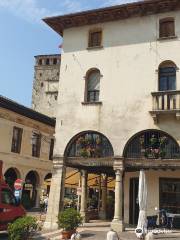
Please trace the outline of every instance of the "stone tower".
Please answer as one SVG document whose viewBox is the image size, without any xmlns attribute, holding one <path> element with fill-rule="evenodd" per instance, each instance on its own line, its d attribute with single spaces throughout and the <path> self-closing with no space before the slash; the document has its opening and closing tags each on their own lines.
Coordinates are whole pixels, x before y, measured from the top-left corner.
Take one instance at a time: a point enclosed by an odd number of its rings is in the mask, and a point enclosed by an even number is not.
<svg viewBox="0 0 180 240">
<path fill-rule="evenodd" d="M 58 93 L 59 78 L 60 70 L 61 56 L 60 54 L 56 54 L 54 55 L 41 55 L 35 56 L 34 80 L 33 84 L 32 101 L 32 109 L 49 116 L 55 118 L 56 108 Z"/>
</svg>

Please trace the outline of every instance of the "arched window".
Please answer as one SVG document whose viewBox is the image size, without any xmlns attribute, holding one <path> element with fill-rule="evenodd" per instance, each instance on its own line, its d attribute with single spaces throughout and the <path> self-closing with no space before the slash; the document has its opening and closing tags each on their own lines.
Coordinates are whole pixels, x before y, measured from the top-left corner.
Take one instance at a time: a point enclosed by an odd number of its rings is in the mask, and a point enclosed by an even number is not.
<svg viewBox="0 0 180 240">
<path fill-rule="evenodd" d="M 86 92 L 85 101 L 90 102 L 97 102 L 99 101 L 100 87 L 100 71 L 98 69 L 94 69 L 92 70 L 87 74 L 86 81 Z"/>
<path fill-rule="evenodd" d="M 114 156 L 113 150 L 112 146 L 110 142 L 105 136 L 100 133 L 93 131 L 86 131 L 80 133 L 71 139 L 71 140 L 67 146 L 65 152 L 65 156 L 68 157 L 76 157 L 91 158 L 95 158 L 110 157 Z"/>
<path fill-rule="evenodd" d="M 179 159 L 180 155 L 180 149 L 178 143 L 169 135 L 159 130 L 146 130 L 139 133 L 138 133 L 130 139 L 126 145 L 124 150 L 124 154 L 123 154 L 125 158 L 133 158 L 138 159 L 142 158 L 153 159 Z"/>
<path fill-rule="evenodd" d="M 173 62 L 169 61 L 165 61 L 167 62 L 163 62 L 159 67 L 159 91 L 165 91 L 172 90 L 176 90 L 176 66 Z"/>
<path fill-rule="evenodd" d="M 170 17 L 168 18 L 160 19 L 159 24 L 159 37 L 162 38 L 166 38 L 175 36 L 175 23 L 174 18 Z"/>
</svg>

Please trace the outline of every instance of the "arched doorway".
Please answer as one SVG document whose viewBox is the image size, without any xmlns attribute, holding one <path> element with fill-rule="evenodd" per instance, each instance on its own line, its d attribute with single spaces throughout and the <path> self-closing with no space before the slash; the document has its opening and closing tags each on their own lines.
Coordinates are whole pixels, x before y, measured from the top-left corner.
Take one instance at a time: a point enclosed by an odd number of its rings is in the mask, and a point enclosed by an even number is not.
<svg viewBox="0 0 180 240">
<path fill-rule="evenodd" d="M 112 181 L 112 177 L 114 177 L 113 164 L 113 159 L 114 153 L 113 148 L 110 142 L 107 137 L 100 133 L 95 131 L 85 131 L 78 134 L 71 139 L 66 148 L 64 153 L 65 157 L 65 163 L 67 167 L 75 168 L 76 170 L 69 173 L 65 181 L 67 187 L 67 182 L 71 183 L 74 178 L 74 183 L 69 191 L 66 187 L 65 196 L 69 195 L 76 194 L 73 199 L 77 198 L 79 205 L 78 209 L 81 208 L 81 215 L 85 217 L 85 212 L 88 212 L 88 219 L 93 219 L 100 218 L 105 219 L 112 214 L 108 214 L 107 209 L 109 209 L 112 213 L 114 206 L 114 198 L 113 194 L 112 187 L 109 186 Z M 112 204 L 111 208 L 106 208 L 108 207 Z M 85 199 L 82 197 L 84 195 Z"/>
<path fill-rule="evenodd" d="M 137 224 L 139 213 L 138 195 L 139 183 L 139 171 L 143 169 L 146 175 L 148 184 L 148 196 L 149 194 L 148 206 L 156 206 L 147 209 L 149 215 L 156 215 L 155 207 L 157 206 L 158 209 L 165 209 L 171 212 L 179 213 L 178 205 L 173 199 L 176 193 L 175 188 L 180 188 L 180 179 L 175 179 L 178 160 L 180 159 L 180 150 L 179 145 L 175 139 L 167 133 L 163 131 L 155 129 L 149 129 L 139 132 L 130 138 L 125 147 L 123 155 L 124 156 L 125 172 L 125 180 L 126 184 L 125 195 L 128 202 L 129 200 L 129 210 L 127 207 L 125 210 L 125 215 L 128 216 L 129 214 L 129 223 L 135 225 Z M 172 194 L 171 188 L 175 190 Z M 166 190 L 169 188 L 171 190 Z"/>
<path fill-rule="evenodd" d="M 10 168 L 7 170 L 6 171 L 4 175 L 6 183 L 9 185 L 12 190 L 14 190 L 14 183 L 16 180 L 16 179 L 20 178 L 20 174 L 18 170 L 15 168 Z"/>
<path fill-rule="evenodd" d="M 26 209 L 29 209 L 36 206 L 37 188 L 39 185 L 39 176 L 37 172 L 35 171 L 29 171 L 26 176 L 25 181 L 23 192 L 22 201 L 23 204 Z"/>
</svg>

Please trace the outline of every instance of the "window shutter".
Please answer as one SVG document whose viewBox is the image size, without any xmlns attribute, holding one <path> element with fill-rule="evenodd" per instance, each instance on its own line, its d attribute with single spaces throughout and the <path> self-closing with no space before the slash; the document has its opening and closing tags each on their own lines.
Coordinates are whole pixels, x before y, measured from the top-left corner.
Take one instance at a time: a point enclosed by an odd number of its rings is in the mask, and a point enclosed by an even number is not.
<svg viewBox="0 0 180 240">
<path fill-rule="evenodd" d="M 100 30 L 96 31 L 98 30 L 94 31 L 90 31 L 89 34 L 89 47 L 96 47 L 101 46 L 102 35 L 102 31 Z"/>
<path fill-rule="evenodd" d="M 169 19 L 164 19 L 160 20 L 160 27 L 159 32 L 160 30 L 159 37 L 161 38 L 166 37 L 170 37 L 175 36 L 175 23 L 173 18 L 167 18 Z"/>
</svg>

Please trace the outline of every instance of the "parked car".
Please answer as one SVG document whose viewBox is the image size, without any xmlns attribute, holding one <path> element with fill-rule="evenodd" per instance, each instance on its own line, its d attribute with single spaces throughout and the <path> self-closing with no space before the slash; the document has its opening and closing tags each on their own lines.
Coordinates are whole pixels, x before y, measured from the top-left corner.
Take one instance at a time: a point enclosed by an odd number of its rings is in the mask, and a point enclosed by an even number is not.
<svg viewBox="0 0 180 240">
<path fill-rule="evenodd" d="M 7 230 L 8 223 L 11 223 L 20 217 L 25 216 L 26 213 L 25 210 L 20 203 L 20 202 L 17 201 L 13 193 L 13 192 L 3 179 L 2 172 L 2 161 L 0 161 L 0 231 L 5 230 Z"/>
</svg>

